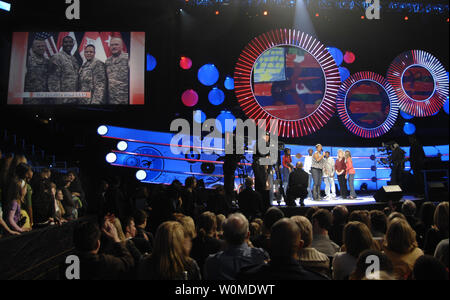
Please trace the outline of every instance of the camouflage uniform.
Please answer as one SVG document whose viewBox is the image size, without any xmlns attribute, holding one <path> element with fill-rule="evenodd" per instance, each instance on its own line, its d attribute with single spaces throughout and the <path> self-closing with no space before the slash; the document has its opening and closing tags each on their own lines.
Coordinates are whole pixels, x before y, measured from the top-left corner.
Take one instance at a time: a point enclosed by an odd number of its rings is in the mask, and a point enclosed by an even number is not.
<svg viewBox="0 0 450 300">
<path fill-rule="evenodd" d="M 94 58 L 92 61 L 88 61 L 84 62 L 79 71 L 79 76 L 80 92 L 91 92 L 91 98 L 80 98 L 80 104 L 105 104 L 106 78 L 105 64 L 98 59 Z"/>
<path fill-rule="evenodd" d="M 121 53 L 118 57 L 110 56 L 105 62 L 108 81 L 109 104 L 129 104 L 129 96 L 128 92 L 129 88 L 129 62 L 127 53 Z"/>
<path fill-rule="evenodd" d="M 50 58 L 50 62 L 48 82 L 48 88 L 50 92 L 76 92 L 78 87 L 78 76 L 79 64 L 76 58 L 62 51 L 61 51 Z M 79 98 L 56 98 L 56 104 L 74 104 L 79 102 Z"/>
<path fill-rule="evenodd" d="M 31 49 L 30 54 L 27 61 L 27 71 L 25 77 L 25 83 L 24 92 L 47 92 L 47 77 L 49 65 L 49 60 L 43 56 L 39 56 L 35 54 Z M 42 104 L 46 101 L 42 98 L 24 98 L 23 101 L 24 104 Z"/>
</svg>

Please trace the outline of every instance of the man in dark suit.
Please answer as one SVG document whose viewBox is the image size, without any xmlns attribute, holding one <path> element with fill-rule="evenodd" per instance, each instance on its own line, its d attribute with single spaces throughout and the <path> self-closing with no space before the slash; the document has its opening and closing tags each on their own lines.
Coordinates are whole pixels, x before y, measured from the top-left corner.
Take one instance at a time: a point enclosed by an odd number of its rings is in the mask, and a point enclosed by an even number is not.
<svg viewBox="0 0 450 300">
<path fill-rule="evenodd" d="M 303 165 L 302 162 L 297 162 L 295 170 L 290 174 L 289 179 L 286 201 L 286 205 L 291 206 L 296 206 L 295 199 L 300 197 L 300 202 L 301 206 L 304 206 L 304 200 L 307 196 L 307 191 L 309 176 L 303 169 Z"/>
<path fill-rule="evenodd" d="M 248 176 L 245 180 L 245 188 L 238 196 L 239 206 L 244 215 L 250 220 L 256 217 L 261 217 L 262 211 L 262 202 L 261 195 L 253 189 L 253 179 Z"/>
<path fill-rule="evenodd" d="M 275 223 L 271 228 L 271 233 L 270 242 L 272 246 L 270 248 L 270 259 L 269 263 L 256 266 L 242 268 L 236 279 L 239 280 L 326 280 L 327 278 L 319 273 L 309 271 L 302 267 L 299 261 L 299 253 L 303 246 L 303 242 L 299 228 L 294 221 L 287 218 L 282 218 Z"/>
</svg>

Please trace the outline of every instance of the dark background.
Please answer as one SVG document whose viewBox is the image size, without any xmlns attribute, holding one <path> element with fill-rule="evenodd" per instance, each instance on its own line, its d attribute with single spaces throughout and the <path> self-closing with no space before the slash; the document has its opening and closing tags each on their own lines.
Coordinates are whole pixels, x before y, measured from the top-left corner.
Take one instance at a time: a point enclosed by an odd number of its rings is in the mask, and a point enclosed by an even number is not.
<svg viewBox="0 0 450 300">
<path fill-rule="evenodd" d="M 67 4 L 62 0 L 40 1 L 13 0 L 11 13 L 0 11 L 0 104 L 0 128 L 5 128 L 57 155 L 61 159 L 73 159 L 76 165 L 100 174 L 110 170 L 104 161 L 104 156 L 112 147 L 112 143 L 97 137 L 96 128 L 102 124 L 169 132 L 170 120 L 181 117 L 191 120 L 192 109 L 202 109 L 209 118 L 214 118 L 224 109 L 230 109 L 236 117 L 245 119 L 233 92 L 223 89 L 223 81 L 226 75 L 233 76 L 235 64 L 242 50 L 251 39 L 265 32 L 279 28 L 294 28 L 294 9 L 277 7 L 253 8 L 235 5 L 216 7 L 197 7 L 185 6 L 184 1 L 112 0 L 81 1 L 81 20 L 66 20 L 65 15 Z M 157 63 L 155 70 L 146 73 L 145 105 L 120 107 L 6 106 L 12 31 L 146 31 L 146 52 L 156 57 Z M 414 49 L 425 50 L 437 57 L 448 71 L 449 64 L 449 30 L 448 15 L 408 14 L 409 20 L 404 20 L 405 14 L 381 11 L 381 20 L 362 20 L 363 11 L 353 10 L 313 10 L 309 12 L 318 39 L 324 44 L 355 53 L 356 61 L 352 64 L 343 64 L 353 74 L 360 71 L 373 71 L 384 76 L 392 60 L 402 52 Z M 360 146 L 380 146 L 383 141 L 397 140 L 401 145 L 408 145 L 407 136 L 402 132 L 404 121 L 399 115 L 396 125 L 388 134 L 376 139 L 362 139 L 350 133 L 335 114 L 327 124 L 313 135 L 284 141 L 290 143 L 313 145 L 319 142 L 325 145 Z M 436 116 L 413 119 L 419 139 L 426 145 L 449 144 L 448 115 L 441 110 Z M 197 81 L 197 69 L 206 63 L 214 63 L 220 71 L 220 78 L 217 85 L 226 92 L 226 101 L 218 107 L 209 104 L 207 97 L 210 87 L 204 87 Z M 199 103 L 193 108 L 183 107 L 180 94 L 187 88 L 194 88 L 199 93 Z M 182 55 L 192 58 L 193 64 L 191 70 L 182 70 L 178 64 Z M 264 8 L 270 12 L 268 16 L 261 15 Z M 218 16 L 213 12 L 217 9 L 221 12 Z"/>
</svg>

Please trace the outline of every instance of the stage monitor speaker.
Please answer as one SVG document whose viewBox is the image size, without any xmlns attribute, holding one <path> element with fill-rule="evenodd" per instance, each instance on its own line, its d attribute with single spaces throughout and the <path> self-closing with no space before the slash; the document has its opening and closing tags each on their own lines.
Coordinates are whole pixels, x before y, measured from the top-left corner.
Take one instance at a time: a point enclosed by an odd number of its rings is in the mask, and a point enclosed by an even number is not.
<svg viewBox="0 0 450 300">
<path fill-rule="evenodd" d="M 402 200 L 403 192 L 399 185 L 386 185 L 388 186 L 384 186 L 377 191 L 374 195 L 374 197 L 377 203 L 378 202 L 399 201 L 401 198 Z"/>
</svg>

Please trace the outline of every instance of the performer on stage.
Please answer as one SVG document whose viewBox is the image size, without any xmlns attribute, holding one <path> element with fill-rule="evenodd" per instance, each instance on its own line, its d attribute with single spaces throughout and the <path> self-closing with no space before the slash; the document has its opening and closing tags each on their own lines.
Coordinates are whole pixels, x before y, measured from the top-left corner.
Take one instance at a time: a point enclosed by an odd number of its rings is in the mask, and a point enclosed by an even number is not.
<svg viewBox="0 0 450 300">
<path fill-rule="evenodd" d="M 330 152 L 326 150 L 324 159 L 325 161 L 324 168 L 323 172 L 325 185 L 325 198 L 328 200 L 333 200 L 336 196 L 335 186 L 334 182 L 335 170 L 335 163 L 334 159 L 330 156 Z"/>
<path fill-rule="evenodd" d="M 309 176 L 308 181 L 308 185 L 307 190 L 308 194 L 308 198 L 310 199 L 314 198 L 312 196 L 312 184 L 313 180 L 311 174 L 312 157 L 313 153 L 313 149 L 309 148 L 311 149 L 308 149 L 308 154 L 309 155 L 305 156 L 304 165 L 304 171 L 308 173 Z"/>
<path fill-rule="evenodd" d="M 344 151 L 340 149 L 338 151 L 338 157 L 336 160 L 335 164 L 335 168 L 338 179 L 340 191 L 340 194 L 342 199 L 346 199 L 348 191 L 347 192 L 346 173 L 346 164 L 345 160 Z"/>
<path fill-rule="evenodd" d="M 321 188 L 323 170 L 325 162 L 324 155 L 321 144 L 317 144 L 316 146 L 316 150 L 312 157 L 311 174 L 313 178 L 314 183 L 313 190 L 313 200 L 317 201 L 321 200 L 320 190 Z"/>
<path fill-rule="evenodd" d="M 289 181 L 289 174 L 293 171 L 294 167 L 292 163 L 291 152 L 292 151 L 288 148 L 285 148 L 284 153 L 284 155 L 282 161 L 282 167 L 283 165 L 282 171 L 282 175 L 283 187 L 284 191 L 286 191 Z"/>
<path fill-rule="evenodd" d="M 352 199 L 356 199 L 357 197 L 354 187 L 354 181 L 355 173 L 356 173 L 354 168 L 353 165 L 351 153 L 349 150 L 345 150 L 346 169 L 346 173 L 345 177 L 348 181 L 350 191 L 350 195 L 349 198 Z"/>
</svg>

